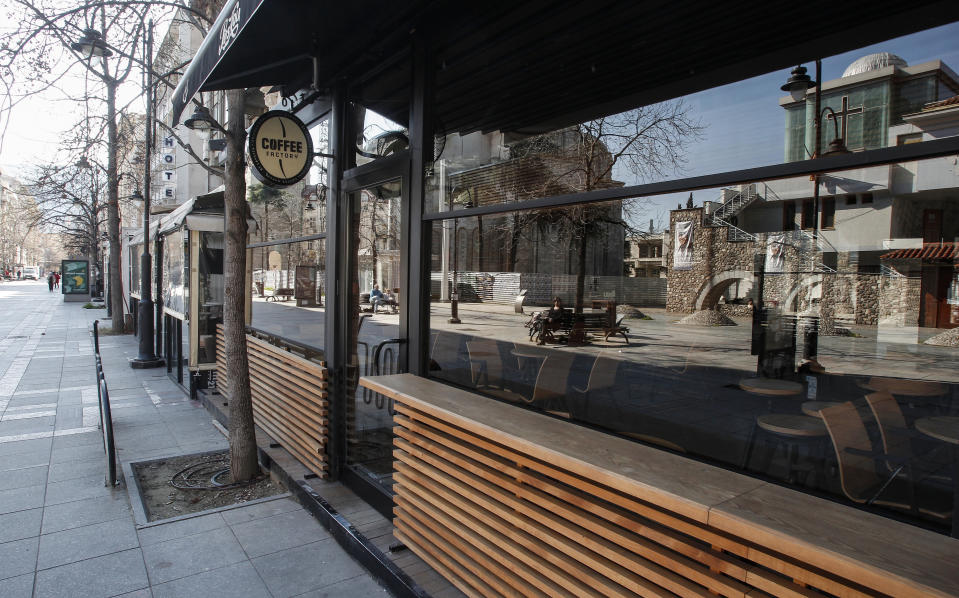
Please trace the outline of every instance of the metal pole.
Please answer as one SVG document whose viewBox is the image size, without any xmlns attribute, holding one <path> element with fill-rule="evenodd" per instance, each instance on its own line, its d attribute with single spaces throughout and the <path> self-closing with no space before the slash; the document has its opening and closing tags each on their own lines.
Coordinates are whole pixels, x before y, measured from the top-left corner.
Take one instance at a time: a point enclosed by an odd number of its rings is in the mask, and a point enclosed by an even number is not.
<svg viewBox="0 0 959 598">
<path fill-rule="evenodd" d="M 821 147 L 821 91 L 822 83 L 821 60 L 815 60 L 816 70 L 815 115 L 815 141 L 814 158 L 819 158 Z M 813 237 L 818 240 L 819 222 L 820 197 L 819 182 L 819 173 L 813 175 L 814 185 L 814 210 Z"/>
<path fill-rule="evenodd" d="M 152 298 L 152 261 L 150 253 L 150 239 L 151 171 L 150 158 L 152 146 L 153 108 L 152 46 L 153 40 L 153 23 L 151 19 L 145 32 L 144 66 L 146 73 L 145 91 L 146 97 L 144 178 L 143 239 L 140 276 L 141 292 L 141 300 L 139 304 L 138 330 L 139 334 L 139 350 L 137 358 L 131 361 L 131 366 L 137 370 L 162 366 L 164 362 L 154 354 L 154 308 Z"/>
</svg>

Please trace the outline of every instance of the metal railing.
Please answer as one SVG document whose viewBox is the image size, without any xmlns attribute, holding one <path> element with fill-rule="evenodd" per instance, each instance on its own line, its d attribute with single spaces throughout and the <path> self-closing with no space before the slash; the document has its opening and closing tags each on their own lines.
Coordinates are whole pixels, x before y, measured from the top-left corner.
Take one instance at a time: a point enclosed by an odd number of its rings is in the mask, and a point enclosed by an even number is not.
<svg viewBox="0 0 959 598">
<path fill-rule="evenodd" d="M 93 326 L 93 331 L 95 351 L 95 359 L 100 420 L 98 426 L 102 433 L 107 468 L 105 480 L 105 485 L 111 487 L 118 485 L 119 481 L 117 471 L 116 451 L 108 387 L 105 379 L 100 352 L 98 323 L 95 319 Z"/>
</svg>

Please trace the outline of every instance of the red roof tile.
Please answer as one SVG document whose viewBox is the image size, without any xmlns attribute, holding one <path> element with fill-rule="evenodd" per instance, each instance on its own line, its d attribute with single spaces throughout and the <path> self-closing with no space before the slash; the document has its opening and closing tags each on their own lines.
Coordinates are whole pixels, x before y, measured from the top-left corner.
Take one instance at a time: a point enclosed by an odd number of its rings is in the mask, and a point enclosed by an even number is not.
<svg viewBox="0 0 959 598">
<path fill-rule="evenodd" d="M 879 259 L 888 260 L 911 259 L 955 259 L 959 258 L 959 244 L 952 242 L 947 242 L 943 243 L 926 243 L 920 248 L 900 249 L 881 255 Z"/>
</svg>

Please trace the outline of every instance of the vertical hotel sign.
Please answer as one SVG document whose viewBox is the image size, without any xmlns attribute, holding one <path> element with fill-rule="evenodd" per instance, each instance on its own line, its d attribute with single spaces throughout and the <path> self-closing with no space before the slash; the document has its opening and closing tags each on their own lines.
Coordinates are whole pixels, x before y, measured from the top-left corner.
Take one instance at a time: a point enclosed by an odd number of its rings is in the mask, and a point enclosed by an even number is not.
<svg viewBox="0 0 959 598">
<path fill-rule="evenodd" d="M 160 156 L 160 177 L 162 186 L 161 191 L 162 199 L 164 203 L 176 203 L 176 166 L 175 141 L 172 136 L 163 136 Z"/>
<path fill-rule="evenodd" d="M 313 158 L 312 139 L 304 123 L 294 115 L 286 111 L 272 110 L 262 115 L 255 121 L 250 130 L 248 149 L 254 176 L 263 183 L 272 187 L 285 187 L 295 184 L 304 178 L 309 171 Z"/>
<path fill-rule="evenodd" d="M 694 250 L 694 227 L 692 221 L 674 222 L 675 233 L 674 237 L 673 270 L 692 270 Z"/>
</svg>

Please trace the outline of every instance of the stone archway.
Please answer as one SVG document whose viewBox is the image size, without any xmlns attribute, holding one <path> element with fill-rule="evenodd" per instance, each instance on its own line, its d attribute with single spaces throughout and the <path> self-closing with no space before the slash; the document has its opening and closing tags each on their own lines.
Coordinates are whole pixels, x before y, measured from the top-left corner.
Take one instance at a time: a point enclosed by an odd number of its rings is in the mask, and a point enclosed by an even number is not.
<svg viewBox="0 0 959 598">
<path fill-rule="evenodd" d="M 718 303 L 720 296 L 735 282 L 741 280 L 752 280 L 754 274 L 750 271 L 740 270 L 731 270 L 715 275 L 703 284 L 694 304 L 697 311 L 714 308 Z"/>
<path fill-rule="evenodd" d="M 797 303 L 800 298 L 800 294 L 804 289 L 808 290 L 807 298 L 817 286 L 821 286 L 822 282 L 822 274 L 812 274 L 804 277 L 791 288 L 782 306 L 789 311 L 800 312 L 800 307 Z"/>
</svg>

